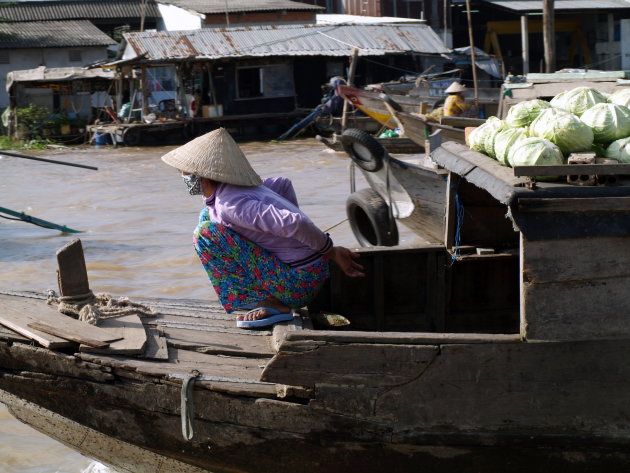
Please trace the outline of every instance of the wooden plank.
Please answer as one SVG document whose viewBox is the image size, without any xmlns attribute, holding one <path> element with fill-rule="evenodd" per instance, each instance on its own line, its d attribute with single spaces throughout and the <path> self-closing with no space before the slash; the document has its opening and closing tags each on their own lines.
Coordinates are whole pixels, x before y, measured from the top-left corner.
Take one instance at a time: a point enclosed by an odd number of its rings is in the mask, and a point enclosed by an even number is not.
<svg viewBox="0 0 630 473">
<path fill-rule="evenodd" d="M 45 305 L 42 301 L 37 301 L 30 299 L 22 298 L 18 298 L 11 296 L 0 295 L 0 324 L 34 341 L 47 348 L 53 349 L 69 347 L 75 344 L 65 339 L 48 334 L 28 327 L 28 324 L 42 319 L 49 320 L 53 317 L 41 317 L 41 314 L 48 315 L 52 312 L 57 316 L 68 318 Z"/>
<path fill-rule="evenodd" d="M 0 340 L 18 341 L 19 342 L 27 343 L 31 341 L 30 339 L 21 335 L 14 331 L 4 327 L 0 325 Z"/>
<path fill-rule="evenodd" d="M 630 284 L 630 237 L 617 238 L 601 238 L 574 240 L 542 241 L 532 242 L 522 237 L 521 244 L 523 274 L 521 286 L 521 319 L 521 331 L 527 339 L 554 340 L 597 340 L 630 337 L 630 326 L 627 322 L 628 306 L 628 288 Z"/>
<path fill-rule="evenodd" d="M 541 284 L 524 283 L 522 287 L 524 304 L 521 316 L 524 322 L 525 337 L 529 340 L 593 340 L 630 338 L 630 324 L 628 324 L 628 289 L 630 285 L 630 276 L 622 277 L 586 280 L 552 282 Z"/>
<path fill-rule="evenodd" d="M 524 262 L 523 275 L 524 282 L 541 284 L 551 282 L 585 280 L 592 280 L 630 276 L 630 237 L 601 237 L 581 239 L 578 243 L 575 239 L 544 240 L 533 241 L 524 240 L 522 247 L 522 257 Z"/>
<path fill-rule="evenodd" d="M 369 343 L 377 346 L 385 344 L 426 345 L 459 344 L 500 343 L 516 343 L 520 341 L 518 334 L 453 333 L 430 333 L 386 332 L 340 331 L 306 330 L 289 333 L 286 339 L 290 341 L 308 341 L 338 343 Z"/>
<path fill-rule="evenodd" d="M 143 358 L 146 358 L 162 360 L 168 360 L 169 356 L 168 349 L 167 340 L 160 331 L 152 328 L 146 328 L 147 336 L 147 342 Z"/>
<path fill-rule="evenodd" d="M 580 213 L 593 212 L 630 212 L 630 197 L 596 197 L 594 198 L 522 198 L 518 200 L 518 209 L 522 211 L 563 212 L 576 212 Z"/>
<path fill-rule="evenodd" d="M 465 117 L 447 117 L 445 116 L 440 118 L 440 123 L 444 125 L 448 125 L 454 127 L 462 128 L 469 127 L 477 127 L 485 123 L 486 119 L 479 118 Z"/>
<path fill-rule="evenodd" d="M 0 315 L 4 314 L 5 318 L 21 317 L 24 322 L 23 326 L 27 328 L 28 323 L 40 322 L 56 328 L 64 330 L 68 332 L 80 334 L 84 337 L 101 342 L 109 342 L 121 338 L 116 334 L 102 327 L 98 327 L 75 319 L 57 311 L 43 301 L 31 298 L 10 296 L 0 294 Z"/>
<path fill-rule="evenodd" d="M 160 325 L 161 330 L 167 338 L 170 345 L 178 347 L 192 349 L 206 353 L 212 353 L 228 355 L 256 357 L 272 356 L 274 353 L 270 345 L 270 335 L 264 336 L 254 336 L 241 329 L 239 333 L 214 332 L 203 331 L 187 328 L 177 328 L 166 325 Z"/>
<path fill-rule="evenodd" d="M 144 353 L 147 340 L 145 329 L 140 319 L 136 314 L 118 317 L 101 319 L 99 322 L 102 328 L 105 328 L 116 336 L 116 341 L 112 342 L 108 348 L 96 348 L 85 345 L 80 346 L 80 352 L 88 352 L 127 355 L 135 355 Z"/>
<path fill-rule="evenodd" d="M 109 343 L 91 339 L 82 335 L 79 331 L 72 331 L 62 328 L 56 327 L 40 322 L 33 322 L 28 324 L 29 327 L 53 335 L 72 341 L 92 347 L 97 348 L 105 348 L 109 347 Z"/>
<path fill-rule="evenodd" d="M 78 296 L 90 293 L 87 270 L 86 268 L 83 249 L 80 239 L 75 239 L 58 250 L 56 254 L 58 265 L 58 279 L 60 296 Z"/>
<path fill-rule="evenodd" d="M 381 345 L 377 351 L 372 344 L 332 344 L 328 342 L 306 341 L 284 342 L 280 351 L 269 363 L 262 374 L 261 381 L 314 387 L 319 383 L 351 385 L 356 386 L 396 386 L 407 382 L 417 376 L 439 353 L 438 347 L 431 345 Z"/>
<path fill-rule="evenodd" d="M 76 355 L 81 359 L 119 370 L 134 372 L 144 376 L 157 377 L 181 376 L 189 373 L 193 370 L 198 370 L 203 376 L 213 376 L 220 379 L 245 380 L 259 380 L 264 366 L 268 363 L 268 358 L 241 358 L 199 353 L 170 347 L 168 362 L 156 361 L 112 355 L 81 352 Z"/>
<path fill-rule="evenodd" d="M 630 164 L 568 164 L 566 165 L 550 165 L 528 166 L 517 166 L 513 168 L 514 176 L 518 177 L 553 176 L 584 175 L 630 175 Z"/>
</svg>

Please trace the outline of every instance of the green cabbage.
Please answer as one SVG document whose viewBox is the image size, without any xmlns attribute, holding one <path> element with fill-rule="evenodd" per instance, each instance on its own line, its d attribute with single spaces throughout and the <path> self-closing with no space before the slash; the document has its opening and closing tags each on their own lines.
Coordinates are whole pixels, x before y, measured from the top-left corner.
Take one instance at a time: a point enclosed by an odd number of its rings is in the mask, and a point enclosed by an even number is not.
<svg viewBox="0 0 630 473">
<path fill-rule="evenodd" d="M 593 130 L 595 142 L 607 144 L 630 135 L 630 109 L 626 107 L 618 105 L 605 103 L 596 105 L 587 111 L 582 115 L 581 120 Z"/>
<path fill-rule="evenodd" d="M 575 115 L 580 116 L 589 109 L 596 105 L 607 101 L 606 96 L 597 90 L 589 87 L 578 87 L 571 90 L 562 92 L 554 97 L 549 103 L 554 107 L 559 108 L 574 114 Z"/>
<path fill-rule="evenodd" d="M 509 165 L 507 158 L 511 147 L 528 137 L 527 132 L 527 128 L 509 128 L 499 132 L 496 136 L 494 142 L 494 148 L 495 156 L 498 162 L 504 165 Z"/>
<path fill-rule="evenodd" d="M 540 114 L 544 110 L 552 106 L 546 101 L 538 99 L 534 99 L 516 104 L 510 108 L 505 119 L 506 124 L 510 127 L 515 128 L 529 126 L 533 120 L 537 118 Z"/>
<path fill-rule="evenodd" d="M 537 137 L 530 137 L 518 142 L 511 147 L 508 154 L 508 161 L 511 166 L 554 165 L 563 164 L 563 155 L 559 148 L 551 142 L 545 139 Z"/>
<path fill-rule="evenodd" d="M 560 109 L 550 108 L 542 112 L 532 123 L 529 128 L 529 135 L 547 139 L 558 146 L 565 155 L 567 155 L 572 152 L 590 150 L 594 140 L 594 134 L 590 127 L 580 120 L 577 116 Z"/>
<path fill-rule="evenodd" d="M 605 157 L 615 159 L 622 163 L 630 163 L 630 137 L 626 137 L 615 141 L 611 143 L 605 151 Z"/>
<path fill-rule="evenodd" d="M 628 107 L 630 104 L 630 87 L 625 87 L 611 94 L 608 98 L 608 102 L 614 104 Z"/>
<path fill-rule="evenodd" d="M 468 142 L 471 149 L 481 152 L 494 158 L 494 138 L 497 133 L 507 128 L 506 124 L 501 120 L 496 117 L 489 117 L 486 122 L 471 132 L 468 138 Z"/>
</svg>

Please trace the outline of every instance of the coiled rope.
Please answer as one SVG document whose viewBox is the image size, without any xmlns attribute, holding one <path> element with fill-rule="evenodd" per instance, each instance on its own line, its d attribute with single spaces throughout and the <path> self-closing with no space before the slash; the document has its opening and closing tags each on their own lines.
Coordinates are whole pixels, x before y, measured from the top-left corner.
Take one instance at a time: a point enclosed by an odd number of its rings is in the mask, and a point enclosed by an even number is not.
<svg viewBox="0 0 630 473">
<path fill-rule="evenodd" d="M 130 301 L 128 297 L 121 297 L 114 299 L 110 294 L 104 293 L 99 293 L 95 295 L 92 291 L 84 294 L 73 296 L 59 296 L 52 290 L 48 290 L 47 304 L 52 305 L 57 304 L 57 311 L 93 325 L 98 325 L 99 320 L 127 315 L 136 314 L 145 317 L 153 317 L 158 313 L 154 309 L 146 305 Z"/>
</svg>

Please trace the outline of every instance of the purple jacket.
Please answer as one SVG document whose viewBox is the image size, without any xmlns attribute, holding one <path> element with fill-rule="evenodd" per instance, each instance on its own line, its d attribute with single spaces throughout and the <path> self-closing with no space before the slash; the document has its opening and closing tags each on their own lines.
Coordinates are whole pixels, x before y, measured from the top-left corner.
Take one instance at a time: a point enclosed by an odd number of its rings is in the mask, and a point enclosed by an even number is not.
<svg viewBox="0 0 630 473">
<path fill-rule="evenodd" d="M 214 195 L 206 199 L 210 219 L 229 228 L 265 249 L 292 267 L 299 267 L 313 263 L 332 247 L 332 242 L 328 234 L 324 233 L 299 209 L 296 195 L 290 180 L 282 177 L 265 179 L 262 186 L 255 187 L 237 186 L 220 182 Z"/>
</svg>

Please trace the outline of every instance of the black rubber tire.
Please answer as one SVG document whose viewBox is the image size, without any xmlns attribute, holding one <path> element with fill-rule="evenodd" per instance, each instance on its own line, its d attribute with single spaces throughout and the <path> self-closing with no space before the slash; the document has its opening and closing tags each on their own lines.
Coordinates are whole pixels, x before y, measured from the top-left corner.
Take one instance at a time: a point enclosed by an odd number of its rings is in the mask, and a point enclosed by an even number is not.
<svg viewBox="0 0 630 473">
<path fill-rule="evenodd" d="M 362 247 L 385 246 L 394 246 L 398 244 L 399 238 L 397 227 L 395 220 L 390 223 L 390 219 L 389 210 L 387 204 L 376 191 L 368 188 L 360 190 L 351 194 L 347 199 L 346 204 L 346 211 L 351 228 L 357 240 Z"/>
<path fill-rule="evenodd" d="M 375 172 L 381 169 L 383 165 L 383 158 L 386 152 L 383 146 L 367 132 L 354 128 L 349 128 L 342 133 L 341 140 L 344 150 L 359 167 L 364 170 L 370 172 Z"/>
</svg>

